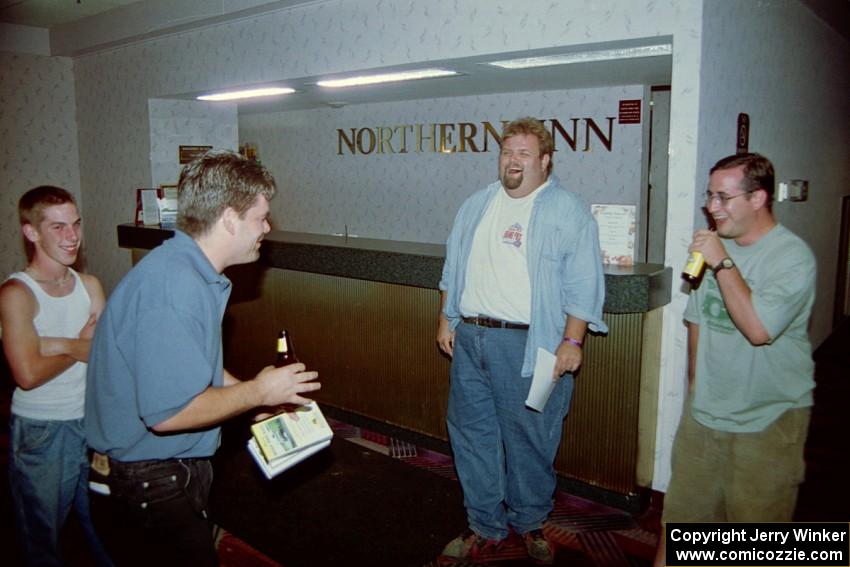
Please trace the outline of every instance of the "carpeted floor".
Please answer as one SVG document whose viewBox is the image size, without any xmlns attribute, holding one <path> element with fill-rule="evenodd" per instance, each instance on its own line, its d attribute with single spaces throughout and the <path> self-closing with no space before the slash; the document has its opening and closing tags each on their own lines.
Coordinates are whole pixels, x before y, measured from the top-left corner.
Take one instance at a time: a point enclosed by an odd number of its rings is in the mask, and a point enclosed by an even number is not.
<svg viewBox="0 0 850 567">
<path fill-rule="evenodd" d="M 347 427 L 336 424 L 336 436 L 330 447 L 271 480 L 264 478 L 244 449 L 243 441 L 226 441 L 215 459 L 216 479 L 211 499 L 212 517 L 224 529 L 287 567 L 331 565 L 425 565 L 464 522 L 459 485 L 454 481 L 344 439 Z"/>
<path fill-rule="evenodd" d="M 270 481 L 262 477 L 242 448 L 244 440 L 230 437 L 216 458 L 216 481 L 213 497 L 213 517 L 228 533 L 252 544 L 259 552 L 286 567 L 365 565 L 404 567 L 471 565 L 438 556 L 444 545 L 466 527 L 461 491 L 450 458 L 396 439 L 334 421 L 335 438 L 330 448 Z M 555 565 L 637 566 L 650 564 L 658 535 L 641 527 L 636 518 L 625 512 L 560 492 L 545 533 L 559 546 Z M 531 564 L 518 537 L 513 537 L 492 560 L 505 567 Z"/>
</svg>

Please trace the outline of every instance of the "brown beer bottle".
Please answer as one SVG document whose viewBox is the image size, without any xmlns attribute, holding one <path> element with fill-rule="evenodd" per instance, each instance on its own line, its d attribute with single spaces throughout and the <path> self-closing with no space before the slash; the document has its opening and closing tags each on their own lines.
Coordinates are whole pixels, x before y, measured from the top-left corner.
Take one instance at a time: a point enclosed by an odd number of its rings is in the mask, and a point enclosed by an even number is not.
<svg viewBox="0 0 850 567">
<path fill-rule="evenodd" d="M 275 364 L 275 367 L 282 367 L 297 362 L 293 347 L 292 342 L 286 330 L 281 330 L 277 340 L 277 356 Z"/>
</svg>

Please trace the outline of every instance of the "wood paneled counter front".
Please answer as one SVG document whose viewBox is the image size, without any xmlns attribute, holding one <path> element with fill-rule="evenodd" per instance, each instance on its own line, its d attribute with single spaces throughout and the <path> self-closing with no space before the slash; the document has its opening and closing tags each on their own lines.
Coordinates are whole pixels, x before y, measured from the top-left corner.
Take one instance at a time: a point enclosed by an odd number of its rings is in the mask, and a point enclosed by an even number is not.
<svg viewBox="0 0 850 567">
<path fill-rule="evenodd" d="M 445 252 L 443 245 L 275 231 L 265 237 L 259 263 L 233 267 L 226 272 L 235 285 L 225 319 L 225 364 L 237 376 L 249 376 L 274 359 L 274 340 L 281 327 L 289 330 L 299 359 L 319 372 L 323 386 L 316 398 L 323 404 L 441 440 L 447 440 L 445 416 L 449 384 L 449 360 L 440 353 L 435 342 L 439 297 L 438 288 Z M 607 336 L 590 336 L 555 467 L 563 477 L 627 496 L 650 484 L 653 464 L 661 315 L 661 307 L 670 301 L 673 271 L 660 265 L 642 264 L 631 267 L 605 267 L 606 293 L 604 316 L 610 330 Z M 124 224 L 118 226 L 118 246 L 134 250 L 134 260 L 172 235 L 172 231 Z"/>
</svg>

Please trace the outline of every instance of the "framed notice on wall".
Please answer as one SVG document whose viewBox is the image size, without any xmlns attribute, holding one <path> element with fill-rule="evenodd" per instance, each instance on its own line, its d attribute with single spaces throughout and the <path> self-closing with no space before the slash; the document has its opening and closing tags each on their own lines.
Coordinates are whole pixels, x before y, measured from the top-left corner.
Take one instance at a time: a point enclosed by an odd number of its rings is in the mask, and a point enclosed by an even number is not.
<svg viewBox="0 0 850 567">
<path fill-rule="evenodd" d="M 211 145 L 179 145 L 179 164 L 187 164 L 213 148 Z"/>
<path fill-rule="evenodd" d="M 603 263 L 619 265 L 632 265 L 634 261 L 635 233 L 636 225 L 635 216 L 637 208 L 633 205 L 594 204 L 590 207 L 598 226 L 600 245 L 602 253 Z"/>
</svg>

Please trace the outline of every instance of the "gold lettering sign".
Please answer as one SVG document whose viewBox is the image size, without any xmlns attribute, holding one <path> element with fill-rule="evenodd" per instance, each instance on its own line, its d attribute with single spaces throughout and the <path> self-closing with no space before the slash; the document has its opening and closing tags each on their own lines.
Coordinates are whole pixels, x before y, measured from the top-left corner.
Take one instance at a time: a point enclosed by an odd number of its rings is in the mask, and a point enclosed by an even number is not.
<svg viewBox="0 0 850 567">
<path fill-rule="evenodd" d="M 500 128 L 485 120 L 479 124 L 470 122 L 448 123 L 425 123 L 337 129 L 337 155 L 406 154 L 411 152 L 422 153 L 481 153 L 490 151 L 490 147 L 499 148 L 501 140 Z M 572 151 L 591 152 L 594 145 L 599 145 L 610 153 L 613 146 L 613 125 L 616 117 L 604 117 L 602 127 L 593 117 L 569 118 L 565 123 L 553 118 L 541 121 L 548 125 L 555 143 L 555 150 L 566 148 Z M 501 121 L 502 128 L 510 121 Z"/>
</svg>

